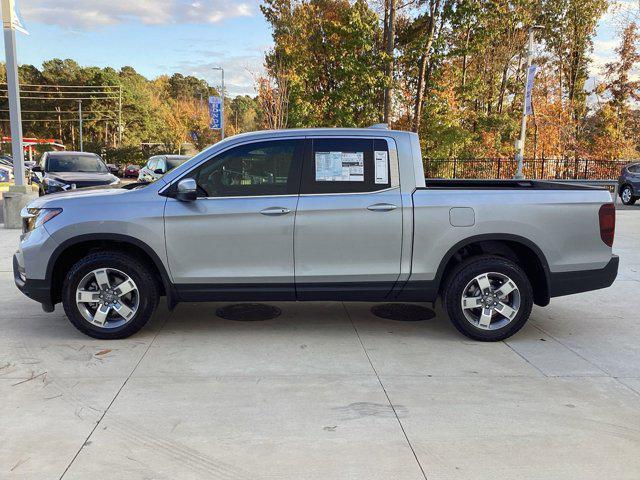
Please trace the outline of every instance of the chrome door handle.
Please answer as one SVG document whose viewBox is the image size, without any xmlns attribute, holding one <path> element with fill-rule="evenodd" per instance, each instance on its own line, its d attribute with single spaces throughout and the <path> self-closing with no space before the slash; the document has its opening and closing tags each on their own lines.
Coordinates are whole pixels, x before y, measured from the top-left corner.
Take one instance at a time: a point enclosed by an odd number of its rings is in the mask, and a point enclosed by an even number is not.
<svg viewBox="0 0 640 480">
<path fill-rule="evenodd" d="M 271 216 L 275 216 L 284 215 L 290 213 L 291 211 L 290 209 L 283 207 L 271 207 L 261 210 L 259 213 L 263 215 Z"/>
<path fill-rule="evenodd" d="M 384 203 L 377 203 L 379 204 L 374 204 L 367 207 L 368 210 L 373 211 L 378 211 L 383 212 L 395 210 L 397 208 L 398 208 L 396 205 Z"/>
</svg>

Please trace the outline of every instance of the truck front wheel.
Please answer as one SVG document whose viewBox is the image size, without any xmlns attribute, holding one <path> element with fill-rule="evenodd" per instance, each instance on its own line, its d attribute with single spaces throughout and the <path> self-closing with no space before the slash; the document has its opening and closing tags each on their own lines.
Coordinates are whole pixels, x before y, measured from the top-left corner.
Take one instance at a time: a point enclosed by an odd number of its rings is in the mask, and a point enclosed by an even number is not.
<svg viewBox="0 0 640 480">
<path fill-rule="evenodd" d="M 498 341 L 508 338 L 519 330 L 529 318 L 533 303 L 533 293 L 531 285 L 524 271 L 515 262 L 502 257 L 486 255 L 471 258 L 456 266 L 449 276 L 443 294 L 444 305 L 453 324 L 460 332 L 470 338 L 481 341 Z"/>
<path fill-rule="evenodd" d="M 114 339 L 125 338 L 139 331 L 147 322 L 156 308 L 159 298 L 159 288 L 152 270 L 135 256 L 117 251 L 105 251 L 90 254 L 78 261 L 68 273 L 63 284 L 62 299 L 65 312 L 70 321 L 78 330 L 92 337 L 102 339 Z"/>
</svg>

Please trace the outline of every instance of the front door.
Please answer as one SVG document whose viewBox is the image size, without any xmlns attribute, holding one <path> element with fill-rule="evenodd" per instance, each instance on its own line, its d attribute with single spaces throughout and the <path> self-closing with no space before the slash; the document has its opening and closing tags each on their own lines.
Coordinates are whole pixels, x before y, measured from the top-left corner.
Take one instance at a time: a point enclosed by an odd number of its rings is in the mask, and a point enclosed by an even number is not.
<svg viewBox="0 0 640 480">
<path fill-rule="evenodd" d="M 194 202 L 182 202 L 169 197 L 165 209 L 165 232 L 169 267 L 180 296 L 186 300 L 244 299 L 274 298 L 292 299 L 294 295 L 293 233 L 303 151 L 303 140 L 274 140 L 244 144 L 225 151 L 208 160 L 186 175 L 197 181 L 199 196 Z"/>
<path fill-rule="evenodd" d="M 325 138 L 310 138 L 302 174 L 301 193 L 297 209 L 294 241 L 297 299 L 383 299 L 391 291 L 400 274 L 402 231 L 402 208 L 396 155 L 390 155 L 389 140 L 360 138 Z"/>
</svg>

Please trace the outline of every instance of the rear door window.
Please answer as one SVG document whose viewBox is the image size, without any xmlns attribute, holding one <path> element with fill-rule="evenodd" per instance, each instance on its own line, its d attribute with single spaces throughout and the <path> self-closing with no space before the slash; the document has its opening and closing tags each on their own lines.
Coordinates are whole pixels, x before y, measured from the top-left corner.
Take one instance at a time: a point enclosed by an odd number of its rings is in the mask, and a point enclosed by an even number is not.
<svg viewBox="0 0 640 480">
<path fill-rule="evenodd" d="M 381 139 L 346 138 L 316 138 L 310 139 L 304 164 L 301 193 L 311 194 L 332 193 L 354 193 L 380 191 L 391 187 L 391 181 L 390 162 L 387 141 Z"/>
</svg>

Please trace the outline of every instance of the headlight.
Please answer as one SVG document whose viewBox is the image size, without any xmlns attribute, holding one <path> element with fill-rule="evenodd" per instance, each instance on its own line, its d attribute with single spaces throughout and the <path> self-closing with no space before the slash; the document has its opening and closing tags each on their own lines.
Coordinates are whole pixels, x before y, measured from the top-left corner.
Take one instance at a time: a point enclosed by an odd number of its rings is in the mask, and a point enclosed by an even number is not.
<svg viewBox="0 0 640 480">
<path fill-rule="evenodd" d="M 21 211 L 22 223 L 22 229 L 23 233 L 29 232 L 49 221 L 62 212 L 62 208 L 25 208 Z"/>
<path fill-rule="evenodd" d="M 115 178 L 109 185 L 116 185 L 120 183 L 120 179 L 119 178 Z"/>
<path fill-rule="evenodd" d="M 68 186 L 68 185 L 64 183 L 54 179 L 47 177 L 43 178 L 43 183 L 47 186 L 57 188 L 64 188 Z"/>
</svg>

